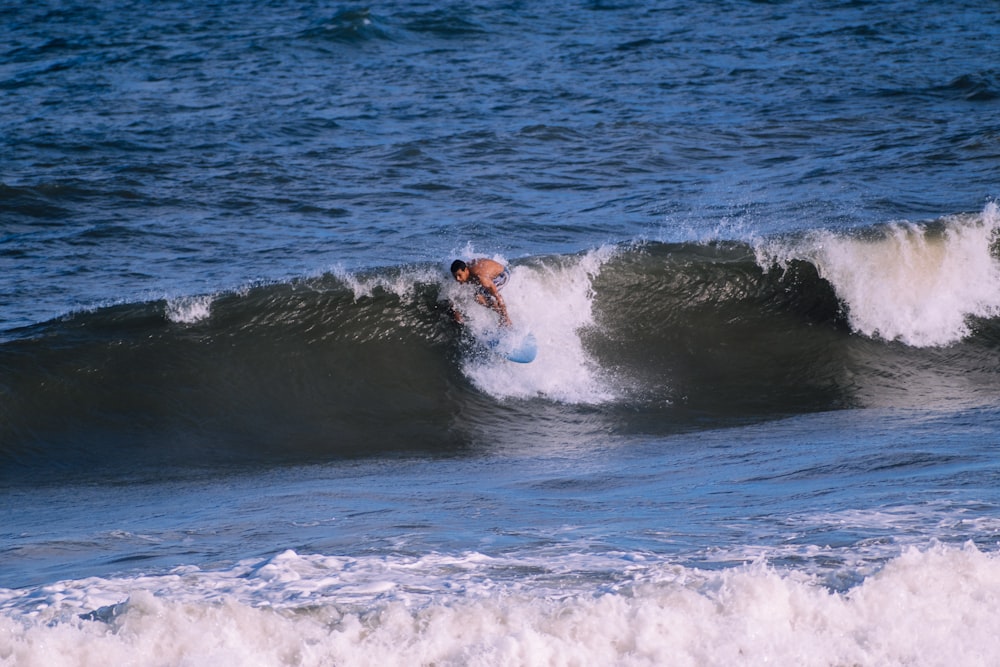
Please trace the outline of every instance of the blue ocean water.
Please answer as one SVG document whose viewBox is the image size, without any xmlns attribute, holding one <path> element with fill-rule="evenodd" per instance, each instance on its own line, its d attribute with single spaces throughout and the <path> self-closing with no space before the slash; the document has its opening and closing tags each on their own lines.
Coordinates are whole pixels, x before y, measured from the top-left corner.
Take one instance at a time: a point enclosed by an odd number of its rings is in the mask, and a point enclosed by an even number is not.
<svg viewBox="0 0 1000 667">
<path fill-rule="evenodd" d="M 65 1 L 0 7 L 0 608 L 0 664 L 603 664 L 990 665 L 1000 657 L 1000 456 L 1000 278 L 998 184 L 1000 161 L 1000 29 L 991 7 L 969 2 L 390 2 L 368 7 L 315 2 Z M 534 362 L 511 364 L 485 346 L 497 319 L 447 274 L 452 259 L 488 256 L 512 268 L 503 295 L 515 327 L 536 337 Z"/>
</svg>

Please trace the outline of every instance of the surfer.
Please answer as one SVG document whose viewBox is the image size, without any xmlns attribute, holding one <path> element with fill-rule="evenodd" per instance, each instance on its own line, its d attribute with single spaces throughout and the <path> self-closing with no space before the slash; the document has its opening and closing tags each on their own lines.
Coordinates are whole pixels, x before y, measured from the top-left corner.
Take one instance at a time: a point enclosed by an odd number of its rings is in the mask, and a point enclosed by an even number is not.
<svg viewBox="0 0 1000 667">
<path fill-rule="evenodd" d="M 510 276 L 508 268 L 493 260 L 486 258 L 478 258 L 467 262 L 457 259 L 451 264 L 451 272 L 454 278 L 460 283 L 471 283 L 475 286 L 476 292 L 475 298 L 478 303 L 497 312 L 501 319 L 501 325 L 510 327 L 511 321 L 508 315 L 505 303 L 499 291 L 507 282 Z M 456 312 L 456 320 L 461 321 L 461 316 Z"/>
</svg>

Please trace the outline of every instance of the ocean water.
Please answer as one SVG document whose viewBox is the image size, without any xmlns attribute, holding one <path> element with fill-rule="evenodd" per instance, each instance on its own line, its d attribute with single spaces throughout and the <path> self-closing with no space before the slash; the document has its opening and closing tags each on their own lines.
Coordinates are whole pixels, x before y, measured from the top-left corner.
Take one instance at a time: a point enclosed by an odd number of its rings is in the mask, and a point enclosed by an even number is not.
<svg viewBox="0 0 1000 667">
<path fill-rule="evenodd" d="M 1000 655 L 1000 28 L 991 2 L 829 1 L 380 3 L 56 0 L 0 6 L 0 665 L 997 665 Z M 504 294 L 516 330 L 535 334 L 539 354 L 532 364 L 511 364 L 485 346 L 497 319 L 447 274 L 452 259 L 489 256 L 512 268 Z"/>
</svg>

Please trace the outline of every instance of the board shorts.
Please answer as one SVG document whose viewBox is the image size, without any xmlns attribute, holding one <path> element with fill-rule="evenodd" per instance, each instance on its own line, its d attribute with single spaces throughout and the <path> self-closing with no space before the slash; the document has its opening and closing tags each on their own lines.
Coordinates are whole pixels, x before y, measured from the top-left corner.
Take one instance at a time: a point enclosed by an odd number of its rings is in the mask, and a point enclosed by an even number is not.
<svg viewBox="0 0 1000 667">
<path fill-rule="evenodd" d="M 493 278 L 492 283 L 499 292 L 503 287 L 509 281 L 510 275 L 509 269 L 505 267 L 504 270 Z M 475 290 L 484 296 L 492 296 L 487 290 L 480 285 L 477 285 Z"/>
<path fill-rule="evenodd" d="M 495 287 L 499 290 L 508 282 L 510 276 L 509 269 L 505 267 L 503 271 L 493 278 L 492 281 Z"/>
</svg>

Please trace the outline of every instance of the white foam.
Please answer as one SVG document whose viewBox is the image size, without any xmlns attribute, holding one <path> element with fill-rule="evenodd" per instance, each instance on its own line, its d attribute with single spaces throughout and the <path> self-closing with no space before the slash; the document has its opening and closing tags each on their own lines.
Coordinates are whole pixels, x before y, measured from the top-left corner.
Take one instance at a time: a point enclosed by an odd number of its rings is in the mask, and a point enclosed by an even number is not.
<svg viewBox="0 0 1000 667">
<path fill-rule="evenodd" d="M 416 286 L 420 283 L 435 283 L 441 281 L 441 274 L 428 267 L 405 267 L 396 271 L 383 271 L 367 276 L 352 273 L 336 266 L 331 272 L 347 287 L 352 290 L 355 300 L 372 297 L 377 288 L 405 299 L 412 298 L 416 292 Z"/>
<path fill-rule="evenodd" d="M 615 395 L 613 388 L 585 347 L 581 335 L 589 327 L 594 326 L 592 281 L 615 251 L 610 248 L 602 248 L 578 257 L 557 259 L 512 267 L 510 280 L 502 291 L 508 312 L 516 328 L 533 332 L 539 345 L 536 359 L 530 364 L 512 363 L 477 348 L 471 350 L 463 365 L 463 371 L 479 389 L 497 398 L 526 398 L 541 397 L 560 402 L 579 404 L 595 404 L 613 399 Z M 482 340 L 496 327 L 496 314 L 474 303 L 471 291 L 455 284 L 446 288 L 447 296 L 459 306 L 471 331 Z"/>
<path fill-rule="evenodd" d="M 583 404 L 595 404 L 613 399 L 616 393 L 584 346 L 581 335 L 586 328 L 594 325 L 592 280 L 616 251 L 613 247 L 596 249 L 578 257 L 561 257 L 510 266 L 511 277 L 503 290 L 503 296 L 515 328 L 535 335 L 538 351 L 536 359 L 530 364 L 512 363 L 497 354 L 489 353 L 484 345 L 472 345 L 462 362 L 462 371 L 482 391 L 499 399 L 543 397 L 554 401 Z M 352 292 L 356 300 L 372 297 L 379 289 L 405 300 L 414 299 L 419 284 L 438 285 L 440 298 L 449 301 L 462 315 L 466 329 L 476 340 L 485 341 L 498 330 L 498 318 L 495 312 L 476 303 L 474 291 L 454 281 L 448 271 L 449 263 L 441 267 L 419 266 L 361 276 L 335 267 L 332 272 Z M 468 245 L 453 256 L 469 258 L 482 255 Z M 494 254 L 493 259 L 509 266 L 507 258 Z"/>
<path fill-rule="evenodd" d="M 192 324 L 208 318 L 211 312 L 211 306 L 214 300 L 213 296 L 200 296 L 180 297 L 167 300 L 165 311 L 167 317 L 171 322 L 186 324 Z"/>
<path fill-rule="evenodd" d="M 188 566 L 165 576 L 110 580 L 89 579 L 18 591 L 0 590 L 0 664 L 24 666 L 115 664 L 150 665 L 498 665 L 567 665 L 571 664 L 670 665 L 778 664 L 783 665 L 992 665 L 1000 661 L 1000 635 L 994 631 L 1000 612 L 1000 557 L 973 548 L 933 545 L 924 550 L 908 549 L 847 593 L 832 592 L 809 576 L 756 563 L 720 571 L 695 570 L 648 557 L 609 554 L 571 559 L 502 560 L 474 554 L 417 558 L 303 556 L 287 551 L 260 565 L 242 563 L 227 571 L 204 571 Z M 101 606 L 126 601 L 89 620 L 79 617 Z"/>
<path fill-rule="evenodd" d="M 914 346 L 942 346 L 957 342 L 969 334 L 968 316 L 995 317 L 1000 315 L 1000 264 L 991 249 L 1000 228 L 1000 211 L 995 203 L 990 203 L 980 215 L 953 217 L 945 220 L 942 234 L 912 223 L 896 223 L 888 226 L 885 234 L 876 239 L 852 237 L 827 231 L 814 232 L 795 242 L 763 242 L 757 246 L 758 263 L 765 268 L 777 265 L 785 268 L 791 260 L 805 260 L 815 265 L 821 277 L 829 281 L 845 305 L 851 328 L 867 336 L 899 341 Z"/>
</svg>

